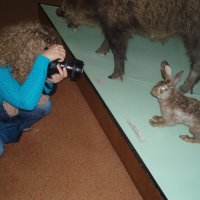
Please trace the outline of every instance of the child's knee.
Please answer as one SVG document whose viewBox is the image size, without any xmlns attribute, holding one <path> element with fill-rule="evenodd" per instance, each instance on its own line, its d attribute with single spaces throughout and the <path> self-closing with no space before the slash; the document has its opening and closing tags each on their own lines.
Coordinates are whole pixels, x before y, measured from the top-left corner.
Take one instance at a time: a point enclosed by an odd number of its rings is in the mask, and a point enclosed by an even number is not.
<svg viewBox="0 0 200 200">
<path fill-rule="evenodd" d="M 38 105 L 38 109 L 39 109 L 42 115 L 46 115 L 50 112 L 52 108 L 52 104 L 50 99 L 44 104 Z"/>
</svg>

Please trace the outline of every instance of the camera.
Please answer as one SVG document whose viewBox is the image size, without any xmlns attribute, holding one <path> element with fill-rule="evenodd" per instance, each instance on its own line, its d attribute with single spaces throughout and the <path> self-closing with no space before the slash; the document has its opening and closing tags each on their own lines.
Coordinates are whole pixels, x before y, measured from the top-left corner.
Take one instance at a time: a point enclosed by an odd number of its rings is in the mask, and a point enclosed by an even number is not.
<svg viewBox="0 0 200 200">
<path fill-rule="evenodd" d="M 47 77 L 50 78 L 52 74 L 59 73 L 57 69 L 57 64 L 59 64 L 61 68 L 66 68 L 67 70 L 68 75 L 70 78 L 70 79 L 74 80 L 78 80 L 83 73 L 84 62 L 80 60 L 76 59 L 72 60 L 68 60 L 70 61 L 64 60 L 63 62 L 59 62 L 58 60 L 53 61 L 49 63 L 47 71 Z"/>
</svg>

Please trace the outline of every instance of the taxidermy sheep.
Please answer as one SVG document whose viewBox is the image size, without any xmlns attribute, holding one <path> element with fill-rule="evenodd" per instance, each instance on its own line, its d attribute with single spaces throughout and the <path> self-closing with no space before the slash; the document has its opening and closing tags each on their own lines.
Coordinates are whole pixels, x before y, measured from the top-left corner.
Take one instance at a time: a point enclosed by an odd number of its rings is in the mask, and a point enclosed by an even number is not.
<svg viewBox="0 0 200 200">
<path fill-rule="evenodd" d="M 180 124 L 184 124 L 189 127 L 189 130 L 192 135 L 191 136 L 187 135 L 180 135 L 181 139 L 187 142 L 196 143 L 200 143 L 200 101 L 186 96 L 181 93 L 181 92 L 176 90 L 176 86 L 182 77 L 183 71 L 178 72 L 173 78 L 171 74 L 171 69 L 169 65 L 165 60 L 161 64 L 161 73 L 163 80 L 158 82 L 152 89 L 151 94 L 157 98 L 159 103 L 161 116 L 154 115 L 149 121 L 152 126 L 157 127 Z"/>
<path fill-rule="evenodd" d="M 77 27 L 82 24 L 93 25 L 100 25 L 105 36 L 105 39 L 97 51 L 98 53 L 105 54 L 111 49 L 114 59 L 115 64 L 113 73 L 108 78 L 123 78 L 124 72 L 124 64 L 126 57 L 126 52 L 129 38 L 135 33 L 146 35 L 153 39 L 158 39 L 163 41 L 172 36 L 178 35 L 182 38 L 191 62 L 191 69 L 189 74 L 183 85 L 180 88 L 182 92 L 192 92 L 194 86 L 200 78 L 200 0 L 164 0 L 160 1 L 156 0 L 97 0 L 99 1 L 91 0 L 64 0 L 61 5 L 57 10 L 57 15 L 60 16 L 65 17 L 69 27 Z"/>
</svg>

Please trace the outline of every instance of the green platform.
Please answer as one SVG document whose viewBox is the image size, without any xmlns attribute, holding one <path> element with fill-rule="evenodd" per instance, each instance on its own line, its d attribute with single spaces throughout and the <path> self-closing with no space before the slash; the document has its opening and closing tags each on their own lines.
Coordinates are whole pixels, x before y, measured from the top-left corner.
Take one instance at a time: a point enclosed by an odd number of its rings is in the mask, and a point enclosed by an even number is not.
<svg viewBox="0 0 200 200">
<path fill-rule="evenodd" d="M 117 80 L 111 80 L 107 78 L 113 71 L 113 57 L 111 52 L 105 56 L 98 55 L 94 52 L 100 45 L 103 40 L 103 36 L 100 28 L 94 28 L 83 26 L 79 27 L 77 31 L 67 28 L 64 20 L 56 16 L 55 11 L 57 7 L 46 5 L 41 6 L 57 30 L 76 57 L 84 61 L 85 65 L 85 72 L 101 97 L 118 123 L 132 145 L 148 169 L 150 173 L 168 200 L 196 200 L 200 199 L 200 144 L 192 144 L 182 141 L 178 136 L 183 133 L 188 133 L 188 128 L 183 125 L 161 128 L 155 128 L 150 126 L 148 121 L 154 115 L 160 113 L 157 99 L 151 96 L 150 91 L 152 87 L 157 81 L 161 80 L 160 69 L 160 63 L 163 59 L 167 60 L 172 67 L 173 74 L 184 69 L 184 76 L 180 83 L 183 83 L 189 72 L 189 66 L 190 64 L 181 39 L 177 37 L 169 40 L 163 45 L 158 41 L 152 41 L 147 38 L 136 36 L 130 40 L 127 55 L 125 74 L 123 81 Z M 193 97 L 200 99 L 200 84 L 195 86 Z"/>
</svg>

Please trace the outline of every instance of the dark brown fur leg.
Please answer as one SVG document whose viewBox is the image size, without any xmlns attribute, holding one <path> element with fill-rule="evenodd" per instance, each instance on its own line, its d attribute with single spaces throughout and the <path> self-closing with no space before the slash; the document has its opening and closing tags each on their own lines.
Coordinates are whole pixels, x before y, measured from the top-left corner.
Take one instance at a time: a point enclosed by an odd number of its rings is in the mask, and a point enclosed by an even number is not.
<svg viewBox="0 0 200 200">
<path fill-rule="evenodd" d="M 105 55 L 108 53 L 110 48 L 108 40 L 105 38 L 103 42 L 100 47 L 96 50 L 96 54 L 97 53 Z"/>
<path fill-rule="evenodd" d="M 180 90 L 184 93 L 191 92 L 191 93 L 193 92 L 193 88 L 194 86 L 198 81 L 200 77 L 200 44 L 199 40 L 194 38 L 190 36 L 184 38 L 184 42 L 187 52 L 190 57 L 191 63 L 192 63 L 190 72 L 187 78 L 184 83 L 180 88 Z"/>
<path fill-rule="evenodd" d="M 60 17 L 65 17 L 66 14 L 65 13 L 63 9 L 61 8 L 63 7 L 60 7 L 56 9 L 56 15 Z"/>
<path fill-rule="evenodd" d="M 126 59 L 126 54 L 128 38 L 129 38 L 128 34 L 126 32 L 118 31 L 117 30 L 112 32 L 117 32 L 110 36 L 109 41 L 110 47 L 112 51 L 114 59 L 114 64 L 115 64 L 113 73 L 109 76 L 109 78 L 114 79 L 120 78 L 121 80 L 123 79 L 124 71 L 124 63 Z"/>
</svg>

